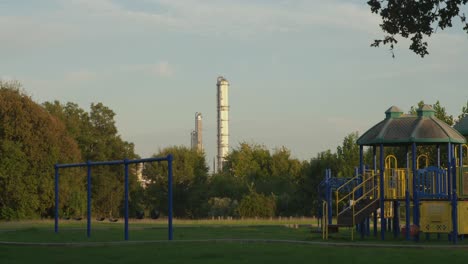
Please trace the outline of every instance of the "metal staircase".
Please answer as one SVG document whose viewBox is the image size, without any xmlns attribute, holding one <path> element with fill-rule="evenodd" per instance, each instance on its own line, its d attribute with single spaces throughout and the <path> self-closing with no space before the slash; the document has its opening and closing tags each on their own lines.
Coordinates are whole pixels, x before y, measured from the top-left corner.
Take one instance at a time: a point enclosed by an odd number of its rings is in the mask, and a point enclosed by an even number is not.
<svg viewBox="0 0 468 264">
<path fill-rule="evenodd" d="M 362 182 L 356 186 L 348 193 L 340 196 L 339 188 L 336 192 L 336 205 L 337 225 L 328 225 L 328 229 L 336 230 L 340 227 L 352 227 L 363 222 L 369 215 L 377 210 L 380 206 L 380 197 L 378 180 L 378 176 L 372 171 L 367 171 L 362 178 Z M 352 239 L 353 237 L 353 231 L 352 233 Z"/>
</svg>

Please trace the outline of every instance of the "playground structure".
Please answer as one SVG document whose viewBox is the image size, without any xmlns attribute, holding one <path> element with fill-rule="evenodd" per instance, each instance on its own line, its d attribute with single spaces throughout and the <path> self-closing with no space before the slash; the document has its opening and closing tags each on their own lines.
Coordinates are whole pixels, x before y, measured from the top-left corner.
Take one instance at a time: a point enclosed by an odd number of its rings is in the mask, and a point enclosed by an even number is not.
<svg viewBox="0 0 468 264">
<path fill-rule="evenodd" d="M 172 223 L 173 217 L 173 213 L 172 174 L 172 168 L 173 156 L 170 154 L 165 157 L 159 157 L 143 159 L 129 160 L 128 159 L 111 161 L 95 162 L 89 161 L 85 163 L 63 164 L 55 164 L 55 225 L 54 229 L 57 234 L 59 230 L 59 177 L 60 179 L 59 171 L 60 169 L 81 167 L 87 167 L 87 236 L 91 237 L 91 189 L 92 167 L 101 166 L 124 165 L 125 174 L 124 185 L 124 239 L 129 241 L 129 234 L 128 230 L 129 226 L 129 164 L 135 164 L 167 161 L 168 165 L 168 240 L 173 240 L 173 227 Z"/>
<path fill-rule="evenodd" d="M 354 239 L 354 226 L 360 232 L 362 237 L 370 235 L 370 222 L 373 217 L 374 233 L 377 237 L 378 214 L 380 218 L 381 239 L 385 240 L 386 230 L 393 230 L 394 236 L 398 238 L 400 231 L 400 206 L 405 208 L 405 224 L 402 229 L 408 241 L 413 234 L 415 241 L 419 240 L 419 232 L 427 233 L 448 234 L 451 241 L 456 244 L 459 235 L 468 234 L 468 168 L 467 164 L 468 150 L 464 136 L 468 136 L 468 116 L 466 116 L 453 128 L 436 118 L 432 107 L 426 105 L 417 110 L 417 115 L 406 115 L 398 108 L 394 106 L 385 111 L 386 118 L 371 128 L 360 137 L 357 142 L 360 147 L 360 161 L 355 177 L 338 179 L 331 176 L 331 172 L 327 170 L 325 178 L 320 185 L 320 194 L 323 200 L 322 219 L 323 238 L 327 239 L 329 232 L 336 232 L 341 227 L 350 227 L 352 239 Z M 364 165 L 364 146 L 372 147 L 372 168 Z M 332 223 L 333 212 L 337 223 Z M 405 162 L 405 166 L 398 166 Z M 411 226 L 411 216 L 413 221 Z"/>
</svg>

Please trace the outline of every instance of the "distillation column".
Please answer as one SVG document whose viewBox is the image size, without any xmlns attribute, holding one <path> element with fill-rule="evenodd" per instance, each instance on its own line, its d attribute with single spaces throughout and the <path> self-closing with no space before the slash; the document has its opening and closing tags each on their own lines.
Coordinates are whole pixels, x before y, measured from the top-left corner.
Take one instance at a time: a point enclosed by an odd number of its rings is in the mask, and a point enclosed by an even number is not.
<svg viewBox="0 0 468 264">
<path fill-rule="evenodd" d="M 229 112 L 228 95 L 229 83 L 224 77 L 220 76 L 217 80 L 217 146 L 218 150 L 217 159 L 217 170 L 221 171 L 223 167 L 223 164 L 228 153 L 229 143 L 228 123 L 229 119 L 228 117 Z"/>
<path fill-rule="evenodd" d="M 202 134 L 202 114 L 198 112 L 196 112 L 195 115 L 195 131 L 194 129 L 191 133 L 191 146 L 192 150 L 197 150 L 195 151 L 201 152 L 203 151 Z"/>
</svg>

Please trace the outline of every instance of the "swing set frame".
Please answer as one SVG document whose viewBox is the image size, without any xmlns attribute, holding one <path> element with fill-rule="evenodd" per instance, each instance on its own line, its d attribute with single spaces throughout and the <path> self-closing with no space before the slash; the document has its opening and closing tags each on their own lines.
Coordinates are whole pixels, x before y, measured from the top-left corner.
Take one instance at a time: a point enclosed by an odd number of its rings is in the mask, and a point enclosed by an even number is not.
<svg viewBox="0 0 468 264">
<path fill-rule="evenodd" d="M 64 164 L 55 164 L 55 227 L 54 229 L 57 234 L 59 230 L 59 177 L 60 179 L 59 170 L 67 168 L 87 167 L 87 237 L 91 237 L 91 180 L 92 172 L 91 168 L 97 166 L 101 166 L 124 165 L 125 175 L 124 183 L 125 187 L 124 210 L 124 239 L 129 240 L 129 196 L 129 165 L 143 163 L 162 162 L 167 161 L 168 165 L 168 236 L 168 240 L 173 240 L 173 227 L 172 223 L 173 217 L 173 196 L 172 185 L 173 171 L 172 166 L 173 160 L 173 156 L 170 154 L 164 157 L 157 157 L 151 158 L 130 160 L 126 159 L 122 160 L 106 161 L 96 162 L 88 161 L 84 163 Z"/>
</svg>

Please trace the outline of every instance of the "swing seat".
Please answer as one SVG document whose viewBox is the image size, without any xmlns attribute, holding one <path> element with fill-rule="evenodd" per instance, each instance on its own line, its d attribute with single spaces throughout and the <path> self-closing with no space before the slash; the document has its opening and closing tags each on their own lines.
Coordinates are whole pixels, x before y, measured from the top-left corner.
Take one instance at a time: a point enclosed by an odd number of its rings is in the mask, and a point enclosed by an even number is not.
<svg viewBox="0 0 468 264">
<path fill-rule="evenodd" d="M 100 217 L 102 218 L 98 218 L 95 220 L 100 221 L 104 221 L 105 219 L 105 217 Z"/>
<path fill-rule="evenodd" d="M 136 218 L 139 219 L 143 219 L 144 217 L 144 211 L 137 211 L 136 214 Z"/>
<path fill-rule="evenodd" d="M 153 209 L 152 211 L 151 209 L 151 215 L 150 213 L 151 219 L 153 219 L 155 220 L 159 218 L 160 214 L 160 213 L 157 209 Z"/>
<path fill-rule="evenodd" d="M 117 217 L 116 219 L 109 218 L 109 221 L 112 222 L 117 222 L 118 221 Z"/>
<path fill-rule="evenodd" d="M 74 217 L 73 219 L 77 221 L 83 220 L 82 219 L 82 217 Z"/>
</svg>

